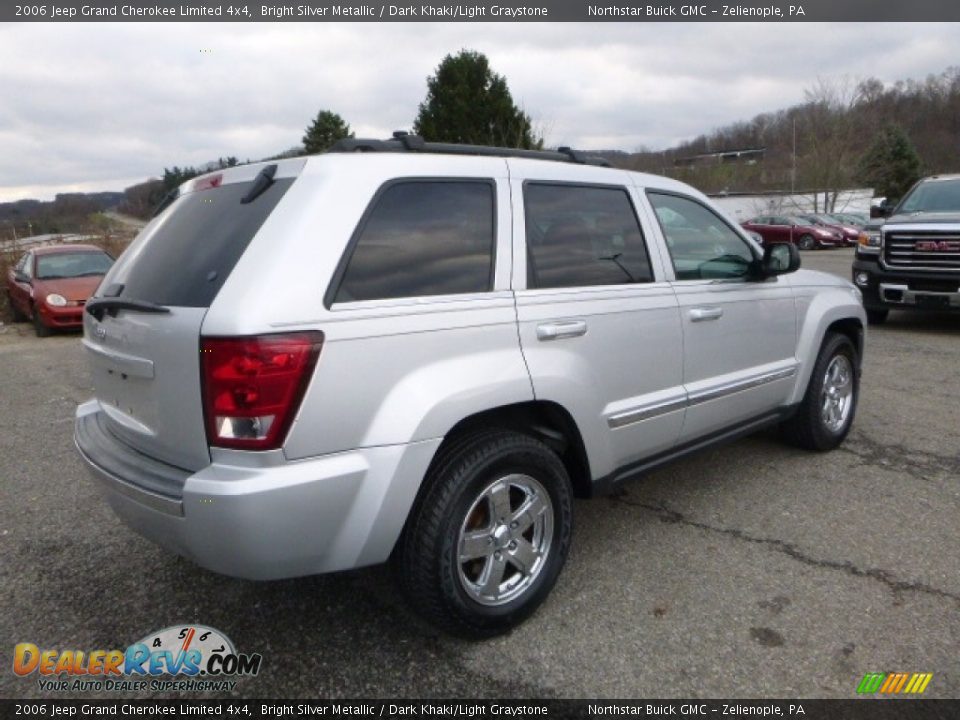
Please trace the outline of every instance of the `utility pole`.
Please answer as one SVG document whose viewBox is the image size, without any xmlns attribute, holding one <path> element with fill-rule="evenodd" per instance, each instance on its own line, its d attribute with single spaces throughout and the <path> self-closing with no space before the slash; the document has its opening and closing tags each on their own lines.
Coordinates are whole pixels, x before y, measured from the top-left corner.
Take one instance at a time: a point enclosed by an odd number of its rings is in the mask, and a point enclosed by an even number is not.
<svg viewBox="0 0 960 720">
<path fill-rule="evenodd" d="M 791 194 L 795 194 L 796 168 L 796 120 L 795 116 L 792 120 L 792 142 L 793 146 L 792 151 L 791 184 Z"/>
</svg>

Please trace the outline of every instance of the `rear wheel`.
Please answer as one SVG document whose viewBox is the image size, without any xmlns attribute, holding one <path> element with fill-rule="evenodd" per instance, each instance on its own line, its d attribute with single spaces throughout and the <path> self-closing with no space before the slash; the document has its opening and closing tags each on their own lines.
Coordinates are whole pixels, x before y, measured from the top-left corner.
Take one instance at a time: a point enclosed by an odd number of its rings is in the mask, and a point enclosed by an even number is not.
<svg viewBox="0 0 960 720">
<path fill-rule="evenodd" d="M 816 248 L 816 242 L 813 236 L 808 234 L 805 234 L 799 238 L 798 245 L 800 249 L 805 250 L 812 250 Z"/>
<path fill-rule="evenodd" d="M 878 309 L 873 309 L 867 308 L 866 312 L 868 323 L 874 325 L 878 325 L 885 322 L 889 314 L 889 310 L 884 308 Z"/>
<path fill-rule="evenodd" d="M 852 426 L 859 395 L 858 359 L 856 348 L 847 336 L 831 333 L 824 340 L 803 400 L 795 415 L 783 425 L 784 434 L 788 440 L 805 449 L 823 451 L 834 449 L 842 443 Z"/>
<path fill-rule="evenodd" d="M 465 437 L 443 452 L 427 479 L 424 495 L 412 512 L 393 560 L 398 579 L 411 606 L 428 621 L 451 633 L 479 639 L 503 633 L 526 619 L 542 603 L 554 585 L 568 554 L 572 532 L 572 489 L 564 464 L 546 445 L 526 435 L 504 431 L 489 431 Z"/>
<path fill-rule="evenodd" d="M 41 338 L 50 336 L 53 330 L 42 322 L 38 308 L 34 305 L 33 310 L 33 315 L 32 320 L 36 335 Z"/>
</svg>

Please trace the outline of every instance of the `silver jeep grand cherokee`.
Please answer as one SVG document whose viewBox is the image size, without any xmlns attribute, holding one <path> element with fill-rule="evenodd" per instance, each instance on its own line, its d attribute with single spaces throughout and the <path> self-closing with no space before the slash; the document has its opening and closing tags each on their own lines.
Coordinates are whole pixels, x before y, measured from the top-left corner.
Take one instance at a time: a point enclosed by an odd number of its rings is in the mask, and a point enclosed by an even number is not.
<svg viewBox="0 0 960 720">
<path fill-rule="evenodd" d="M 84 344 L 91 362 L 96 397 L 77 408 L 76 444 L 118 515 L 141 535 L 214 571 L 250 579 L 272 579 L 335 571 L 393 560 L 402 589 L 418 612 L 449 632 L 481 638 L 504 631 L 533 613 L 557 580 L 571 544 L 574 497 L 592 496 L 686 453 L 778 423 L 789 440 L 814 451 L 835 448 L 848 433 L 856 408 L 865 319 L 858 291 L 838 278 L 799 269 L 792 245 L 759 246 L 692 187 L 668 179 L 614 169 L 572 151 L 536 152 L 435 144 L 399 132 L 392 141 L 345 140 L 326 155 L 221 170 L 187 182 L 120 258 L 86 307 Z"/>
</svg>

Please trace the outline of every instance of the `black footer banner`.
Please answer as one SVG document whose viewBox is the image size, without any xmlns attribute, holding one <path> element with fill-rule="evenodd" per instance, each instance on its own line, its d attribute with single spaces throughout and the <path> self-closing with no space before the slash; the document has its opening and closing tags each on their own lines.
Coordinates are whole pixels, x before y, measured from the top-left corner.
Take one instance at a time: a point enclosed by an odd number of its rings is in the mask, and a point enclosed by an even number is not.
<svg viewBox="0 0 960 720">
<path fill-rule="evenodd" d="M 467 699 L 443 700 L 221 700 L 0 700 L 0 718 L 134 717 L 151 718 L 287 718 L 531 718 L 607 718 L 630 717 L 655 718 L 781 718 L 874 720 L 927 719 L 954 719 L 960 717 L 960 700 L 894 699 L 861 698 L 848 700 L 570 700 L 481 700 Z"/>
</svg>

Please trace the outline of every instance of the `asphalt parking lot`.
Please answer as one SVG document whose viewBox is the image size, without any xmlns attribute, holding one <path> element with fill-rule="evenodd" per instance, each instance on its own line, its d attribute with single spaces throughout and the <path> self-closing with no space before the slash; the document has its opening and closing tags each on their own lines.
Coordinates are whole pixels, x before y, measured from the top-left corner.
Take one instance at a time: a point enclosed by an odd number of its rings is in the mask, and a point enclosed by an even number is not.
<svg viewBox="0 0 960 720">
<path fill-rule="evenodd" d="M 657 471 L 611 498 L 578 502 L 571 558 L 547 604 L 531 620 L 508 636 L 477 644 L 445 638 L 412 618 L 397 597 L 385 567 L 283 582 L 254 583 L 217 576 L 155 547 L 123 527 L 97 495 L 72 446 L 72 412 L 90 393 L 78 335 L 37 340 L 29 325 L 8 326 L 0 338 L 0 394 L 4 427 L 0 437 L 0 633 L 2 641 L 1 697 L 64 697 L 39 690 L 36 675 L 21 680 L 10 671 L 14 643 L 31 642 L 45 649 L 121 649 L 152 631 L 182 623 L 201 623 L 223 630 L 242 652 L 263 653 L 263 671 L 238 683 L 235 696 L 270 697 L 851 697 L 865 672 L 933 672 L 926 696 L 960 698 L 960 318 L 892 314 L 887 324 L 869 332 L 860 406 L 854 429 L 842 449 L 818 456 L 783 446 L 770 434 L 755 436 Z M 805 253 L 803 264 L 847 277 L 852 250 Z"/>
</svg>

